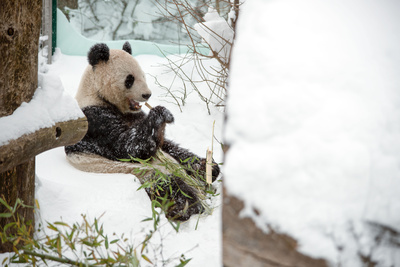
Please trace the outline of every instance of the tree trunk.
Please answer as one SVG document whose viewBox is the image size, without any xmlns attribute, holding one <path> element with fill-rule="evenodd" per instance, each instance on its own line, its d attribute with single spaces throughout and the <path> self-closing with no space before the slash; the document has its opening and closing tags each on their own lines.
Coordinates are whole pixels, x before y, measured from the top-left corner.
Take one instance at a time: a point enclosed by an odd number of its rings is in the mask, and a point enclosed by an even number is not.
<svg viewBox="0 0 400 267">
<path fill-rule="evenodd" d="M 1 61 L 0 68 L 0 117 L 10 115 L 20 106 L 22 102 L 30 102 L 38 84 L 38 42 L 41 24 L 42 4 L 42 0 L 0 0 L 0 57 Z M 33 205 L 34 195 L 34 179 L 35 174 L 34 167 L 35 163 L 34 158 L 28 158 L 26 162 L 0 174 L 0 194 L 3 195 L 10 205 L 14 205 L 16 198 L 20 198 L 28 205 Z M 21 209 L 20 216 L 33 221 L 34 218 L 32 209 Z M 8 251 L 12 248 L 4 244 L 0 244 L 0 252 Z M 0 224 L 4 226 L 7 220 L 1 219 Z M 0 129 L 2 132 L 8 129 Z"/>
<path fill-rule="evenodd" d="M 27 162 L 16 167 L 6 172 L 0 173 L 0 196 L 4 198 L 6 202 L 13 206 L 17 199 L 17 198 L 22 199 L 25 205 L 34 206 L 35 173 L 35 158 L 33 157 Z M 25 222 L 30 221 L 34 227 L 34 216 L 33 209 L 29 208 L 20 208 L 18 211 L 20 218 L 24 218 Z M 0 253 L 13 251 L 13 245 L 10 243 L 0 243 Z M 12 222 L 12 218 L 0 218 L 0 226 L 4 227 L 8 223 Z M 3 206 L 0 206 L 0 213 L 10 212 Z"/>
<path fill-rule="evenodd" d="M 223 195 L 224 201 L 222 216 L 223 220 L 223 263 L 224 267 L 244 266 L 261 267 L 274 267 L 278 266 L 289 267 L 327 267 L 328 265 L 324 260 L 311 258 L 302 254 L 297 251 L 297 241 L 287 235 L 277 232 L 270 228 L 268 235 L 258 228 L 251 218 L 241 218 L 239 215 L 244 206 L 243 202 L 236 197 L 228 195 L 225 189 Z"/>
<path fill-rule="evenodd" d="M 30 101 L 37 87 L 38 49 L 38 41 L 40 32 L 42 0 L 0 0 L 0 57 L 2 62 L 0 65 L 0 117 L 9 115 L 24 102 Z"/>
</svg>

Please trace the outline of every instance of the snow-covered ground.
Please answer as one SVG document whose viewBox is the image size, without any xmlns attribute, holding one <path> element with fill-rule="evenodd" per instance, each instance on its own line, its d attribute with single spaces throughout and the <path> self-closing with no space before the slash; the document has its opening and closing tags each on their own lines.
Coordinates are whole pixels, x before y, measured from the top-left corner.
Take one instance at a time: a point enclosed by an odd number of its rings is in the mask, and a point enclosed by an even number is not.
<svg viewBox="0 0 400 267">
<path fill-rule="evenodd" d="M 308 0 L 303 1 L 287 0 L 276 1 L 252 0 L 242 6 L 232 60 L 233 64 L 230 75 L 230 89 L 227 104 L 228 119 L 224 137 L 231 146 L 224 165 L 225 174 L 224 181 L 228 192 L 244 200 L 247 205 L 243 215 L 251 216 L 259 226 L 267 231 L 267 224 L 298 239 L 300 251 L 315 257 L 323 257 L 335 266 L 364 266 L 358 254 L 377 262 L 377 266 L 400 266 L 400 121 L 400 2 L 393 1 L 334 0 L 330 1 Z M 258 217 L 251 211 L 256 207 L 261 213 Z M 392 231 L 392 240 L 388 235 Z"/>
<path fill-rule="evenodd" d="M 43 153 L 36 157 L 36 196 L 40 205 L 40 219 L 43 223 L 47 222 L 62 221 L 70 224 L 82 221 L 81 214 L 86 214 L 89 219 L 98 218 L 104 213 L 101 219 L 106 233 L 111 237 L 115 232 L 119 237 L 124 233 L 131 244 L 139 245 L 153 227 L 153 221 L 141 222 L 145 219 L 151 217 L 151 203 L 144 190 L 137 190 L 141 183 L 133 175 L 119 174 L 98 174 L 82 172 L 70 166 L 66 160 L 63 147 L 59 147 Z M 215 136 L 221 140 L 223 117 L 221 111 L 211 108 L 212 115 L 209 115 L 205 104 L 200 101 L 195 92 L 189 95 L 181 113 L 177 106 L 171 103 L 171 98 L 165 96 L 165 91 L 155 84 L 153 76 L 164 84 L 171 84 L 173 76 L 163 64 L 167 64 L 167 59 L 156 56 L 143 55 L 136 57 L 143 69 L 148 75 L 148 83 L 153 94 L 149 102 L 152 106 L 164 105 L 175 115 L 175 123 L 167 126 L 166 136 L 201 156 L 205 157 L 206 149 L 211 145 L 212 133 L 212 126 L 215 119 Z M 187 258 L 192 258 L 189 266 L 221 266 L 221 236 L 220 195 L 212 199 L 212 205 L 216 208 L 211 216 L 194 216 L 187 222 L 181 224 L 178 234 L 163 216 L 159 230 L 150 243 L 148 255 L 151 261 L 160 267 L 162 261 L 169 259 L 174 260 L 165 266 L 175 266 L 180 262 L 178 260 L 182 253 Z M 61 98 L 64 94 L 75 95 L 82 74 L 87 64 L 86 57 L 64 55 L 58 50 L 54 58 L 55 62 L 51 65 L 42 67 L 50 81 L 56 81 L 60 79 L 66 93 L 58 94 Z M 222 152 L 219 146 L 214 146 L 214 159 L 218 162 L 222 162 Z M 49 101 L 43 101 L 41 109 L 53 106 L 55 99 Z M 176 86 L 172 90 L 180 90 Z"/>
<path fill-rule="evenodd" d="M 245 3 L 242 7 L 233 54 L 228 104 L 228 120 L 224 131 L 225 139 L 231 146 L 224 165 L 225 182 L 228 192 L 244 200 L 246 205 L 243 215 L 252 217 L 261 228 L 267 230 L 267 224 L 298 239 L 300 251 L 312 256 L 325 258 L 334 266 L 362 266 L 359 255 L 369 258 L 380 266 L 400 266 L 399 236 L 400 228 L 400 77 L 400 20 L 400 4 L 393 0 L 374 1 L 352 0 L 279 0 L 252 0 Z M 68 165 L 62 148 L 56 148 L 37 156 L 37 197 L 41 207 L 41 220 L 50 222 L 62 220 L 68 223 L 81 221 L 81 214 L 86 214 L 92 219 L 104 213 L 102 220 L 107 233 L 125 234 L 133 243 L 142 241 L 146 233 L 152 229 L 152 222 L 141 222 L 151 216 L 150 202 L 144 191 L 136 191 L 140 185 L 133 175 L 83 173 Z M 167 60 L 156 56 L 141 55 L 136 57 L 148 75 L 148 83 L 153 92 L 150 102 L 153 106 L 160 104 L 167 106 L 175 116 L 175 124 L 167 127 L 167 136 L 201 156 L 211 144 L 212 123 L 216 120 L 216 137 L 221 141 L 223 113 L 211 107 L 211 117 L 195 92 L 190 93 L 181 112 L 155 83 L 153 76 L 164 85 L 172 84 L 173 77 L 163 65 Z M 213 204 L 217 207 L 212 215 L 200 218 L 196 231 L 197 217 L 183 224 L 177 234 L 164 218 L 151 250 L 156 252 L 153 261 L 178 257 L 183 253 L 192 260 L 188 266 L 221 266 L 221 233 L 220 198 L 215 198 Z M 53 65 L 49 66 L 48 75 L 59 76 L 66 91 L 74 96 L 81 76 L 87 64 L 86 57 L 64 55 L 59 52 Z M 222 162 L 222 151 L 215 145 L 214 157 L 217 162 Z M 261 212 L 258 216 L 252 213 L 252 206 Z M 172 90 L 179 90 L 174 83 Z"/>
</svg>

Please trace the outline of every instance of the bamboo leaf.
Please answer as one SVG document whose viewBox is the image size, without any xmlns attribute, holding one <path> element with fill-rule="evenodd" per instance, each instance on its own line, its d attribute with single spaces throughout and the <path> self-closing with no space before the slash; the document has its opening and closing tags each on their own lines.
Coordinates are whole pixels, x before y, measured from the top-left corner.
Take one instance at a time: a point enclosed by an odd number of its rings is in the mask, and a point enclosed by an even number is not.
<svg viewBox="0 0 400 267">
<path fill-rule="evenodd" d="M 178 265 L 175 267 L 183 267 L 187 265 L 191 260 L 192 259 L 186 259 L 188 260 L 183 259 L 179 260 L 182 262 Z"/>
<path fill-rule="evenodd" d="M 118 159 L 119 161 L 124 162 L 130 162 L 133 160 L 129 159 Z"/>
<path fill-rule="evenodd" d="M 56 221 L 58 222 L 54 222 L 55 225 L 59 225 L 69 227 L 67 228 L 71 228 L 67 223 Z"/>
<path fill-rule="evenodd" d="M 57 251 L 60 258 L 62 256 L 61 249 L 61 242 L 60 235 L 57 240 Z"/>
<path fill-rule="evenodd" d="M 17 246 L 20 241 L 21 241 L 22 237 L 21 236 L 17 238 L 13 243 L 14 246 Z"/>
<path fill-rule="evenodd" d="M 184 192 L 185 191 L 180 190 L 181 193 L 186 197 L 192 199 L 192 197 L 191 197 Z"/>
<path fill-rule="evenodd" d="M 20 254 L 16 247 L 14 245 L 13 248 L 14 252 L 18 255 L 20 255 Z"/>
<path fill-rule="evenodd" d="M 144 250 L 147 245 L 147 244 L 145 241 L 142 245 L 141 253 L 143 253 Z"/>
<path fill-rule="evenodd" d="M 40 206 L 38 200 L 39 199 L 35 199 L 36 208 L 37 207 L 40 211 Z"/>
<path fill-rule="evenodd" d="M 151 264 L 153 264 L 147 256 L 142 254 L 142 258 Z"/>
<path fill-rule="evenodd" d="M 58 228 L 53 225 L 54 224 L 49 223 L 48 224 L 47 228 L 49 228 L 51 230 L 58 232 Z"/>
<path fill-rule="evenodd" d="M 8 210 L 12 211 L 12 209 L 6 202 L 3 198 L 0 198 L 0 203 L 4 205 Z"/>
</svg>

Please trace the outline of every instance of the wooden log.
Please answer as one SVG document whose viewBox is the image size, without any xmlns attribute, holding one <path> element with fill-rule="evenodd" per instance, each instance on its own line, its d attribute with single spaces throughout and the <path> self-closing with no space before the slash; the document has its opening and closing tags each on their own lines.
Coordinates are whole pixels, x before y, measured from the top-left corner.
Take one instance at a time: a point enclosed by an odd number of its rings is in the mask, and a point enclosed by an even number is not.
<svg viewBox="0 0 400 267">
<path fill-rule="evenodd" d="M 87 131 L 88 127 L 87 119 L 84 117 L 74 120 L 56 123 L 53 127 L 40 129 L 33 133 L 24 135 L 17 139 L 9 141 L 7 144 L 0 147 L 0 173 L 6 171 L 15 166 L 23 163 L 27 161 L 31 158 L 45 151 L 56 147 L 74 144 L 83 138 Z"/>
<path fill-rule="evenodd" d="M 302 254 L 297 251 L 297 243 L 295 239 L 287 235 L 276 231 L 270 227 L 270 232 L 267 234 L 257 227 L 251 218 L 243 218 L 239 215 L 244 206 L 243 202 L 237 198 L 227 194 L 225 189 L 223 193 L 224 201 L 222 216 L 223 220 L 223 266 L 228 267 L 241 266 L 264 267 L 274 267 L 278 266 L 291 267 L 328 267 L 328 265 L 323 259 L 314 259 Z"/>
</svg>

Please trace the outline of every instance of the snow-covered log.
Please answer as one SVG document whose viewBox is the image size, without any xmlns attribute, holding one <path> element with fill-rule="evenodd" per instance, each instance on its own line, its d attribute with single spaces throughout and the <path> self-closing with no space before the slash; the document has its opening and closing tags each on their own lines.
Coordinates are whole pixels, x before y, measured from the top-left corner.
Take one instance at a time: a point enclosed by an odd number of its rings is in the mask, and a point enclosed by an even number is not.
<svg viewBox="0 0 400 267">
<path fill-rule="evenodd" d="M 75 120 L 71 120 L 57 123 L 53 126 L 40 129 L 32 133 L 24 135 L 14 140 L 10 140 L 7 144 L 0 146 L 0 173 L 18 165 L 43 152 L 56 147 L 74 144 L 83 138 L 87 130 L 87 122 L 86 118 L 82 117 Z"/>
</svg>

